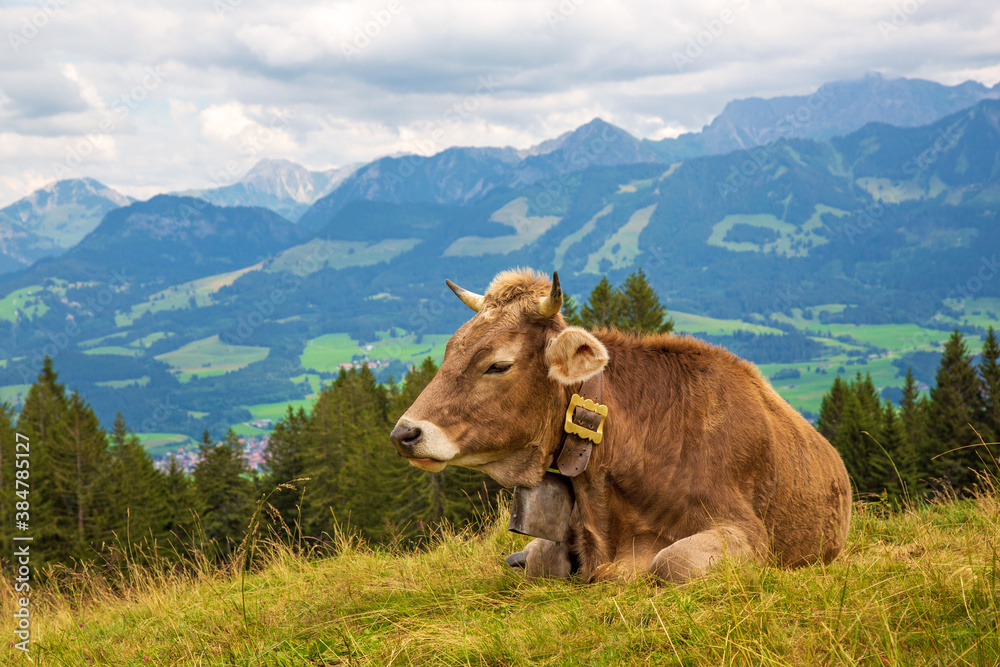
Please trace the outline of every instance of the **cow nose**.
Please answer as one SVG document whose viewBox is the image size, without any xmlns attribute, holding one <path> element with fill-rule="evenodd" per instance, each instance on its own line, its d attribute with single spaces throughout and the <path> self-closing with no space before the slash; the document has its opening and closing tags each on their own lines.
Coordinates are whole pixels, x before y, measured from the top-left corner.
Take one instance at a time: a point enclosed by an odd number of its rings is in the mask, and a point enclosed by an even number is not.
<svg viewBox="0 0 1000 667">
<path fill-rule="evenodd" d="M 390 438 L 398 450 L 411 450 L 418 444 L 421 439 L 423 434 L 421 429 L 407 424 L 399 424 L 391 431 Z"/>
</svg>

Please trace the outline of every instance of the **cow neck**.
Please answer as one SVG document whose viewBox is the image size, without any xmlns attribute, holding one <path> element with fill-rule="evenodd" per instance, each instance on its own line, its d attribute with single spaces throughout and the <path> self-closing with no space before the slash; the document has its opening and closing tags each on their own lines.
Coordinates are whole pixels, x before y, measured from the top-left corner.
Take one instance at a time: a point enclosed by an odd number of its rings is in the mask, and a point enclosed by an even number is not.
<svg viewBox="0 0 1000 667">
<path fill-rule="evenodd" d="M 563 418 L 563 435 L 549 465 L 548 470 L 566 477 L 575 477 L 585 471 L 590 459 L 593 447 L 603 441 L 603 426 L 608 414 L 607 406 L 603 405 L 604 381 L 604 370 L 581 383 L 571 398 Z"/>
</svg>

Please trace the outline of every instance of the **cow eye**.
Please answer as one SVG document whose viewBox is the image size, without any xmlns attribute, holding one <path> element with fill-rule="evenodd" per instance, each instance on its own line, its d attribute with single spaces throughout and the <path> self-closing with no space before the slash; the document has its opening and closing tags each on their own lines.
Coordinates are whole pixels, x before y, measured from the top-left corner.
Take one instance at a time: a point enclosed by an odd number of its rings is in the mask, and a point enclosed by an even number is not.
<svg viewBox="0 0 1000 667">
<path fill-rule="evenodd" d="M 512 367 L 512 363 L 506 362 L 493 363 L 483 374 L 498 374 L 503 373 L 507 371 Z"/>
</svg>

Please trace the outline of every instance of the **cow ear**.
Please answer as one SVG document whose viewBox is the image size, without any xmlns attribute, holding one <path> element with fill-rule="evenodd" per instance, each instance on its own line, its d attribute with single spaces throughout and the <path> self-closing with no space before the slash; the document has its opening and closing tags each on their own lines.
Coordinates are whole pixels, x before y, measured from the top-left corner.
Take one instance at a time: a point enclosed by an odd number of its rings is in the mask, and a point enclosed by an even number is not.
<svg viewBox="0 0 1000 667">
<path fill-rule="evenodd" d="M 560 383 L 567 385 L 577 384 L 599 373 L 607 364 L 609 357 L 605 346 L 589 332 L 579 327 L 567 327 L 548 343 L 545 355 L 545 361 L 549 368 L 549 376 Z"/>
</svg>

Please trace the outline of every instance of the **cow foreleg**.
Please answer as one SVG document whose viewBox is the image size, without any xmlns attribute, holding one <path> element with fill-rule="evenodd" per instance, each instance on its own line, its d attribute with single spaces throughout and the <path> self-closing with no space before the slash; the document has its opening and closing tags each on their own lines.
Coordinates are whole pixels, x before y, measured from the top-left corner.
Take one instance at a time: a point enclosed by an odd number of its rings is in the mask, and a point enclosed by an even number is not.
<svg viewBox="0 0 1000 667">
<path fill-rule="evenodd" d="M 668 581 L 680 582 L 703 575 L 711 568 L 720 564 L 724 558 L 739 561 L 752 560 L 760 555 L 755 545 L 759 542 L 751 538 L 744 529 L 736 526 L 717 526 L 710 529 L 679 540 L 658 552 L 648 567 L 648 571 Z"/>
<path fill-rule="evenodd" d="M 569 541 L 558 543 L 541 538 L 537 538 L 528 543 L 522 552 L 525 556 L 525 562 L 524 569 L 526 578 L 530 580 L 538 578 L 567 578 L 571 575 L 572 569 L 569 553 Z"/>
</svg>

